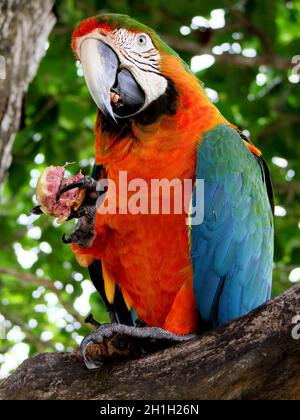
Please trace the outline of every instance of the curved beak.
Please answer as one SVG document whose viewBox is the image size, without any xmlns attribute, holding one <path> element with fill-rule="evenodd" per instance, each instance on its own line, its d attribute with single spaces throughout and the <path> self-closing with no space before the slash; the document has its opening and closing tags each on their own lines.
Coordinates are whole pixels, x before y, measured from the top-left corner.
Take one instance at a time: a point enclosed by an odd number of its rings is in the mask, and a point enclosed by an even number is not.
<svg viewBox="0 0 300 420">
<path fill-rule="evenodd" d="M 109 118 L 111 118 L 117 123 L 116 119 L 115 119 L 111 104 L 111 90 L 115 82 L 119 65 L 119 61 L 117 56 L 109 46 L 98 39 L 92 38 L 86 38 L 81 44 L 79 53 L 85 79 L 90 92 L 95 102 L 101 111 Z"/>
<path fill-rule="evenodd" d="M 97 38 L 87 38 L 82 41 L 80 47 L 79 54 L 86 82 L 90 92 L 95 102 L 104 115 L 117 123 L 116 118 L 127 118 L 137 113 L 144 106 L 145 100 L 145 94 L 129 71 L 125 69 L 120 69 L 120 62 L 118 57 L 111 47 Z"/>
</svg>

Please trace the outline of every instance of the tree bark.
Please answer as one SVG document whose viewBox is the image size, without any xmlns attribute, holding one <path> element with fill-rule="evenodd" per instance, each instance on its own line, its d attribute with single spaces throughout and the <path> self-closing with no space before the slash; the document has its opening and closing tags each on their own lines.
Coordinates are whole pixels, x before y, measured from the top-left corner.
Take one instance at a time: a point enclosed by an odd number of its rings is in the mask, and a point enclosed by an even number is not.
<svg viewBox="0 0 300 420">
<path fill-rule="evenodd" d="M 11 377 L 0 384 L 0 400 L 13 399 L 84 399 L 88 400 L 121 399 L 160 399 L 165 400 L 174 399 L 181 400 L 224 399 L 228 400 L 241 399 L 300 399 L 300 340 L 300 317 L 295 318 L 300 312 L 300 285 L 292 288 L 263 307 L 225 327 L 219 328 L 187 343 L 174 346 L 165 350 L 133 359 L 119 361 L 105 365 L 97 371 L 87 371 L 77 353 L 55 353 L 41 354 L 24 362 Z"/>
<path fill-rule="evenodd" d="M 7 171 L 10 165 L 12 157 L 12 148 L 15 135 L 19 128 L 22 112 L 23 99 L 29 85 L 37 71 L 39 63 L 45 52 L 45 44 L 56 20 L 52 10 L 54 4 L 54 0 L 5 0 L 0 2 L 0 187 L 3 182 Z"/>
</svg>

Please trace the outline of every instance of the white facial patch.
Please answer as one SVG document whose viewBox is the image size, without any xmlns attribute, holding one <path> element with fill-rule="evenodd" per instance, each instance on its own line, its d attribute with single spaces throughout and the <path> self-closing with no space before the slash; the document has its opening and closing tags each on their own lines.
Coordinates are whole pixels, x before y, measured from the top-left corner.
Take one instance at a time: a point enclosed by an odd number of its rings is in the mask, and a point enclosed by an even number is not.
<svg viewBox="0 0 300 420">
<path fill-rule="evenodd" d="M 133 33 L 128 31 L 127 29 L 122 28 L 114 31 L 112 37 L 119 53 L 119 58 L 121 62 L 121 67 L 129 70 L 145 94 L 146 100 L 143 109 L 145 109 L 149 104 L 157 99 L 163 94 L 165 93 L 167 86 L 167 80 L 160 74 L 159 65 L 161 58 L 159 52 L 155 47 L 149 35 L 145 33 Z"/>
</svg>

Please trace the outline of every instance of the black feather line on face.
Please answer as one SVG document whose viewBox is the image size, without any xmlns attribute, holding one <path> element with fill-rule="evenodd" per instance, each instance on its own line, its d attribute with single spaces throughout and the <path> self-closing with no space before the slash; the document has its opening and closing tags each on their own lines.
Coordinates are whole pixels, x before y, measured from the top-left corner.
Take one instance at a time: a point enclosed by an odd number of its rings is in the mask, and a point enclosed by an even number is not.
<svg viewBox="0 0 300 420">
<path fill-rule="evenodd" d="M 133 133 L 132 132 L 131 125 L 133 121 L 140 125 L 149 125 L 155 123 L 160 118 L 165 115 L 171 116 L 177 114 L 178 93 L 174 83 L 171 79 L 167 79 L 168 83 L 165 93 L 156 100 L 151 103 L 147 108 L 140 113 L 127 119 L 118 119 L 118 125 L 114 124 L 113 122 L 103 115 L 102 116 L 102 120 L 101 129 L 103 133 L 107 133 L 111 136 L 118 136 L 118 141 Z"/>
</svg>

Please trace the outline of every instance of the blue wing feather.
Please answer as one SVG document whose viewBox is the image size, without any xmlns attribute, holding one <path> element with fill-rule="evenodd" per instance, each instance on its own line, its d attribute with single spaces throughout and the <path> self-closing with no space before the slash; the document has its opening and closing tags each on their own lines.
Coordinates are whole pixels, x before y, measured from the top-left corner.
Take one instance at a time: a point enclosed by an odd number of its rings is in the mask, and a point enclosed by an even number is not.
<svg viewBox="0 0 300 420">
<path fill-rule="evenodd" d="M 225 125 L 221 125 L 205 135 L 198 148 L 196 179 L 204 179 L 204 220 L 202 224 L 192 226 L 191 237 L 191 255 L 194 273 L 194 290 L 198 309 L 202 318 L 216 325 L 221 325 L 252 310 L 267 301 L 270 297 L 273 261 L 273 217 L 265 179 L 262 175 L 262 167 L 256 157 L 251 153 L 235 130 Z M 193 193 L 193 206 L 196 206 L 196 194 Z"/>
</svg>

